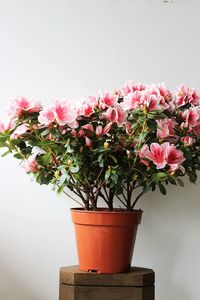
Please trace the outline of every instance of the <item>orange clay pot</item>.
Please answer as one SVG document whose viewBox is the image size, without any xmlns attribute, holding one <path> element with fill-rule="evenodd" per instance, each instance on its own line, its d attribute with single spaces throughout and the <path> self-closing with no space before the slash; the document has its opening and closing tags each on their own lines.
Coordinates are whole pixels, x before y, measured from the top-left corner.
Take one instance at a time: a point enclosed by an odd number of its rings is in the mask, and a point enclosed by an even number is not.
<svg viewBox="0 0 200 300">
<path fill-rule="evenodd" d="M 96 211 L 88 211 L 81 209 L 71 209 L 72 219 L 75 226 L 75 230 L 76 236 L 80 270 L 91 272 L 104 273 L 115 273 L 126 272 L 130 270 L 132 257 L 138 225 L 141 221 L 142 214 L 142 210 L 127 211 L 119 209 L 111 212 L 104 209 L 99 209 Z"/>
</svg>

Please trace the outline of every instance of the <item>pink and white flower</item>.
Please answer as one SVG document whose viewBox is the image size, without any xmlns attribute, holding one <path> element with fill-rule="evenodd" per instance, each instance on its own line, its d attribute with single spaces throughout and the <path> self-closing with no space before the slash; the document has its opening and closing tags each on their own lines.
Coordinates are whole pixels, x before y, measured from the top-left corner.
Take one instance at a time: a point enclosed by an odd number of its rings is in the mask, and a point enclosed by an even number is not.
<svg viewBox="0 0 200 300">
<path fill-rule="evenodd" d="M 150 146 L 150 151 L 147 145 L 144 145 L 142 149 L 140 151 L 139 155 L 142 159 L 146 158 L 150 160 L 156 165 L 157 169 L 161 169 L 166 167 L 166 165 L 170 165 L 170 170 L 173 171 L 177 170 L 181 165 L 185 159 L 181 150 L 176 149 L 176 147 L 172 144 L 171 146 L 169 142 L 166 142 L 162 144 L 161 145 L 157 143 L 152 143 Z"/>
<path fill-rule="evenodd" d="M 124 94 L 125 96 L 136 91 L 140 91 L 145 90 L 146 86 L 145 85 L 140 83 L 139 84 L 135 84 L 133 81 L 129 81 L 125 83 L 123 87 Z"/>
<path fill-rule="evenodd" d="M 54 115 L 56 122 L 61 126 L 67 125 L 71 127 L 74 127 L 77 115 L 76 112 L 75 107 L 73 107 L 69 101 L 60 101 L 56 100 L 55 103 L 54 108 L 53 106 Z"/>
<path fill-rule="evenodd" d="M 11 139 L 15 139 L 19 138 L 27 132 L 30 128 L 28 124 L 22 124 L 18 126 L 11 135 L 10 137 Z"/>
<path fill-rule="evenodd" d="M 124 97 L 123 105 L 124 109 L 128 110 L 132 110 L 139 109 L 142 104 L 143 94 L 143 92 L 137 90 L 133 92 L 128 94 L 128 95 Z"/>
<path fill-rule="evenodd" d="M 186 136 L 181 138 L 181 142 L 187 147 L 192 146 L 194 144 L 195 140 L 195 139 L 189 136 Z"/>
<path fill-rule="evenodd" d="M 122 126 L 126 119 L 126 111 L 124 111 L 120 105 L 116 105 L 115 107 L 109 107 L 106 112 L 105 111 L 102 115 L 102 119 L 105 119 L 109 121 L 109 122 L 116 123 L 119 127 Z"/>
<path fill-rule="evenodd" d="M 38 117 L 38 121 L 42 124 L 47 125 L 49 125 L 54 122 L 55 118 L 54 116 L 54 112 L 53 109 L 49 108 L 42 110 L 39 115 Z"/>
<path fill-rule="evenodd" d="M 92 124 L 90 123 L 87 124 L 82 126 L 81 128 L 89 131 L 93 133 L 94 132 L 94 128 Z"/>
<path fill-rule="evenodd" d="M 102 125 L 98 125 L 96 128 L 95 133 L 98 138 L 100 136 L 103 135 L 103 129 Z"/>
<path fill-rule="evenodd" d="M 180 113 L 180 115 L 183 120 L 182 128 L 183 127 L 193 127 L 197 125 L 198 125 L 200 117 L 200 110 L 196 107 L 190 107 L 190 108 Z"/>
<path fill-rule="evenodd" d="M 170 145 L 169 142 L 167 146 L 166 147 L 166 151 L 165 149 L 166 155 L 166 161 L 167 163 L 170 167 L 170 171 L 173 172 L 180 168 L 181 165 L 185 160 L 183 153 L 181 150 L 176 149 L 175 145 Z"/>
<path fill-rule="evenodd" d="M 200 96 L 195 89 L 191 89 L 185 85 L 183 84 L 182 84 L 179 89 L 179 90 L 175 95 L 176 106 L 179 107 L 184 105 L 188 103 L 193 104 L 191 105 L 196 105 L 196 106 L 200 105 Z"/>
<path fill-rule="evenodd" d="M 85 138 L 85 142 L 87 147 L 91 148 L 93 144 L 92 145 L 92 140 L 86 136 Z"/>
<path fill-rule="evenodd" d="M 110 94 L 112 93 L 105 91 L 107 92 L 102 92 L 104 93 L 100 96 L 99 103 L 99 108 L 104 110 L 105 109 L 111 106 L 116 106 L 118 101 L 118 95 L 114 94 Z"/>
<path fill-rule="evenodd" d="M 97 137 L 101 136 L 106 135 L 108 134 L 113 124 L 114 123 L 110 122 L 104 127 L 102 125 L 98 125 L 96 128 L 95 133 Z"/>
<path fill-rule="evenodd" d="M 175 133 L 174 129 L 177 125 L 176 121 L 173 119 L 165 118 L 167 119 L 161 119 L 156 121 L 158 126 L 157 131 L 157 137 L 163 139 L 170 136 L 175 136 Z"/>
<path fill-rule="evenodd" d="M 149 165 L 149 163 L 146 159 L 148 154 L 150 153 L 149 148 L 147 144 L 144 144 L 138 153 L 138 154 L 140 158 L 141 163 L 142 163 L 148 167 Z"/>
<path fill-rule="evenodd" d="M 77 115 L 79 116 L 84 115 L 82 116 L 88 117 L 95 112 L 95 108 L 97 108 L 99 103 L 99 98 L 96 96 L 90 96 L 87 98 L 82 100 L 81 103 L 79 103 L 77 111 Z"/>
<path fill-rule="evenodd" d="M 39 102 L 32 100 L 30 100 L 22 96 L 22 97 L 13 100 L 13 101 L 10 106 L 10 110 L 9 110 L 8 114 L 12 119 L 19 118 L 22 114 L 26 112 L 26 113 L 30 113 L 39 112 L 42 108 L 41 104 Z"/>
<path fill-rule="evenodd" d="M 40 112 L 38 119 L 41 124 L 49 125 L 52 123 L 56 123 L 60 125 L 61 126 L 67 125 L 72 128 L 76 128 L 77 126 L 76 117 L 77 119 L 77 112 L 74 106 L 68 101 L 67 100 L 61 101 L 56 100 L 54 105 L 50 108 L 45 109 Z"/>
<path fill-rule="evenodd" d="M 28 172 L 38 172 L 40 168 L 36 160 L 36 156 L 37 156 L 36 154 L 32 154 L 27 160 L 25 160 L 22 166 L 28 174 Z"/>
</svg>

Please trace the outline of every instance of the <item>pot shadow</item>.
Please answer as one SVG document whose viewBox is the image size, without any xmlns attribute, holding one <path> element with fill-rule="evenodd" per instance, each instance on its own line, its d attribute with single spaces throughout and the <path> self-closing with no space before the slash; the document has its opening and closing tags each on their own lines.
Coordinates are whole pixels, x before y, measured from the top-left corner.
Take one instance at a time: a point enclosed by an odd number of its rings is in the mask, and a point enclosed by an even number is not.
<svg viewBox="0 0 200 300">
<path fill-rule="evenodd" d="M 144 210 L 142 223 L 139 228 L 137 239 L 134 259 L 133 264 L 137 264 L 154 269 L 156 276 L 155 286 L 156 288 L 156 299 L 169 300 L 199 300 L 200 289 L 195 295 L 191 285 L 195 283 L 187 284 L 187 282 L 192 276 L 190 271 L 187 271 L 187 266 L 191 268 L 191 264 L 195 264 L 197 260 L 188 254 L 188 261 L 184 261 L 184 253 L 188 252 L 187 239 L 190 243 L 190 233 L 196 230 L 195 236 L 199 236 L 198 229 L 200 226 L 199 211 L 200 213 L 200 204 L 199 199 L 200 186 L 196 185 L 192 190 L 191 195 L 191 186 L 186 182 L 186 187 L 182 189 L 174 189 L 174 187 L 169 187 L 169 191 L 165 197 L 156 192 L 146 195 L 138 207 Z M 186 270 L 182 267 L 184 262 Z M 196 280 L 196 285 L 198 286 L 198 280 Z M 196 272 L 198 272 L 198 267 L 196 267 Z M 179 270 L 183 270 L 182 274 Z M 195 196 L 191 197 L 192 193 Z"/>
</svg>

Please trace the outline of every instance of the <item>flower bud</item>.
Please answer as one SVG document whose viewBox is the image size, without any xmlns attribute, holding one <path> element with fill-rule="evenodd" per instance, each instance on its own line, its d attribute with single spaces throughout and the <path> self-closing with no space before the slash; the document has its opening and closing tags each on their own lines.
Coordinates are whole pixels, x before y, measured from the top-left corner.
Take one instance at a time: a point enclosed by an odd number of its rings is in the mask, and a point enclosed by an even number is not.
<svg viewBox="0 0 200 300">
<path fill-rule="evenodd" d="M 70 158 L 67 162 L 67 165 L 70 166 L 73 162 Z"/>
<path fill-rule="evenodd" d="M 54 174 L 54 176 L 57 180 L 58 179 L 60 175 L 60 171 L 58 170 L 56 170 Z"/>
<path fill-rule="evenodd" d="M 110 145 L 107 141 L 105 142 L 104 143 L 104 149 L 108 149 L 110 146 Z"/>
<path fill-rule="evenodd" d="M 131 157 L 131 152 L 128 150 L 126 150 L 127 156 L 129 160 Z"/>
<path fill-rule="evenodd" d="M 148 113 L 148 109 L 147 106 L 144 106 L 143 109 L 144 114 L 147 114 Z"/>
</svg>

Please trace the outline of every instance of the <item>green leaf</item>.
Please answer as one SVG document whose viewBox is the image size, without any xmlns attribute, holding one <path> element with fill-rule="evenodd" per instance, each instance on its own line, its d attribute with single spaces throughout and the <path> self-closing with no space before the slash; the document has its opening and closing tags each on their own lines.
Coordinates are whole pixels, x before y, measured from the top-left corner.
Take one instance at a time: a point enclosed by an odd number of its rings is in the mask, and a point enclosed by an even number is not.
<svg viewBox="0 0 200 300">
<path fill-rule="evenodd" d="M 42 158 L 44 166 L 45 165 L 49 165 L 51 161 L 52 157 L 52 155 L 49 151 L 49 153 L 44 154 Z"/>
<path fill-rule="evenodd" d="M 156 182 L 157 180 L 157 182 L 166 180 L 168 177 L 166 173 L 162 172 L 159 172 L 155 174 L 154 173 L 153 178 Z"/>
<path fill-rule="evenodd" d="M 112 158 L 112 159 L 116 164 L 117 162 L 117 161 L 116 157 L 111 154 L 109 154 L 108 157 Z"/>
<path fill-rule="evenodd" d="M 4 157 L 11 153 L 10 150 L 8 150 L 2 154 L 1 157 Z"/>
<path fill-rule="evenodd" d="M 150 189 L 150 182 L 146 181 L 143 183 L 143 193 L 147 193 Z"/>
<path fill-rule="evenodd" d="M 50 130 L 51 129 L 45 129 L 45 130 L 41 132 L 41 136 L 45 136 L 49 134 Z"/>
<path fill-rule="evenodd" d="M 59 188 L 57 189 L 57 193 L 60 194 L 62 193 L 64 189 L 64 185 L 63 185 L 59 186 Z"/>
<path fill-rule="evenodd" d="M 118 181 L 118 175 L 115 173 L 111 173 L 111 180 L 116 184 Z"/>
<path fill-rule="evenodd" d="M 14 157 L 17 159 L 24 159 L 24 156 L 22 154 L 18 153 L 14 154 Z"/>
<path fill-rule="evenodd" d="M 152 131 L 156 131 L 157 129 L 157 123 L 156 125 L 155 121 L 151 120 L 147 120 L 147 124 L 148 128 L 152 130 Z"/>
<path fill-rule="evenodd" d="M 111 174 L 111 168 L 109 168 L 105 173 L 105 180 L 108 180 Z"/>
<path fill-rule="evenodd" d="M 166 195 L 166 190 L 163 184 L 159 183 L 159 187 L 160 191 L 163 195 Z"/>
</svg>

